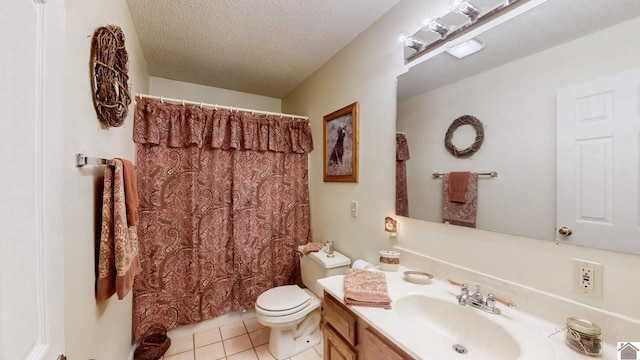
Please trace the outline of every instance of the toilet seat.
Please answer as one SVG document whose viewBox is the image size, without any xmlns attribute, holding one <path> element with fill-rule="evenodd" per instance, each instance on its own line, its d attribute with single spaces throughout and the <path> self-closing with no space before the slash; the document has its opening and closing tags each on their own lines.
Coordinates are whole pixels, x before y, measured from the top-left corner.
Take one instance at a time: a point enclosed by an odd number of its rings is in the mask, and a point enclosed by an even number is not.
<svg viewBox="0 0 640 360">
<path fill-rule="evenodd" d="M 258 297 L 256 301 L 256 310 L 261 313 L 267 316 L 284 316 L 296 313 L 307 307 L 311 302 L 311 297 L 297 285 L 285 285 L 267 290 Z"/>
</svg>

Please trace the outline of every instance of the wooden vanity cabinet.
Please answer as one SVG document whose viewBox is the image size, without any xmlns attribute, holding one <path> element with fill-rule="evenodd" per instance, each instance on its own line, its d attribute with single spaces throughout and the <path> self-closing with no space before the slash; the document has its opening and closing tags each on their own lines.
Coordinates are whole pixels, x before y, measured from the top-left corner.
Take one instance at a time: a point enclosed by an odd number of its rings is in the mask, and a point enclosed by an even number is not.
<svg viewBox="0 0 640 360">
<path fill-rule="evenodd" d="M 325 360 L 407 360 L 413 358 L 355 314 L 348 307 L 325 291 L 323 300 L 322 315 L 322 324 L 324 336 L 323 352 Z"/>
</svg>

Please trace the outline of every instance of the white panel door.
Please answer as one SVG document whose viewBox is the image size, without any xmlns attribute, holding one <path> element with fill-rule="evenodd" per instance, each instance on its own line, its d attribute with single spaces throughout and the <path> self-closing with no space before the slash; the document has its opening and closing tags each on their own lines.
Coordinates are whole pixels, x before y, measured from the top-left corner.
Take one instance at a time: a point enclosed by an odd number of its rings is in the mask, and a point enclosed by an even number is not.
<svg viewBox="0 0 640 360">
<path fill-rule="evenodd" d="M 640 68 L 559 89 L 557 94 L 557 241 L 631 253 L 640 254 L 639 150 L 640 136 Z M 571 235 L 563 236 L 559 231 L 564 227 L 572 229 Z"/>
<path fill-rule="evenodd" d="M 62 217 L 62 84 L 64 37 L 64 3 L 60 0 L 0 0 L 0 162 L 2 173 L 0 182 L 0 360 L 35 359 L 54 360 L 63 352 L 63 254 Z"/>
</svg>

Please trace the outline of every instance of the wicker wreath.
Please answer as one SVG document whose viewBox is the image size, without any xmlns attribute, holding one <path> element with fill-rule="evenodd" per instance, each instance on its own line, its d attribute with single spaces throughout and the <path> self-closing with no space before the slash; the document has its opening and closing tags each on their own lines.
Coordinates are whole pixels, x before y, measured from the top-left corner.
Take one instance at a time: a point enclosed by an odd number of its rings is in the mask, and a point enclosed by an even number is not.
<svg viewBox="0 0 640 360">
<path fill-rule="evenodd" d="M 450 153 L 456 157 L 461 158 L 465 158 L 474 154 L 482 145 L 484 137 L 484 129 L 482 123 L 475 117 L 468 115 L 463 115 L 453 121 L 446 132 L 445 139 L 445 146 Z M 458 149 L 452 142 L 453 134 L 457 128 L 464 125 L 472 125 L 476 132 L 475 142 L 465 149 Z"/>
<path fill-rule="evenodd" d="M 120 27 L 113 25 L 99 27 L 94 33 L 92 43 L 92 61 L 91 66 L 94 104 L 98 118 L 106 126 L 117 127 L 122 126 L 126 118 L 131 100 L 129 92 L 128 77 L 127 71 L 128 55 L 124 44 L 125 40 L 124 34 Z"/>
</svg>

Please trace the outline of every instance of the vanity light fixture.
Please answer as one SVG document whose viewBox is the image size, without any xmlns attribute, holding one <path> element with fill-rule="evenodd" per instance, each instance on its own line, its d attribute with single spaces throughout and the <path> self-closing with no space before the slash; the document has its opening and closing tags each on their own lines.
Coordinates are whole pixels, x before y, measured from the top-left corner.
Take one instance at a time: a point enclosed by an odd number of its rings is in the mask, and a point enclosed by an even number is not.
<svg viewBox="0 0 640 360">
<path fill-rule="evenodd" d="M 458 38 L 469 30 L 500 16 L 534 0 L 452 0 L 452 6 L 448 12 L 438 17 L 427 16 L 420 21 L 420 30 L 411 36 L 406 36 L 405 46 L 405 61 L 408 62 L 415 59 L 419 56 L 436 49 L 445 50 L 460 58 L 468 55 L 457 56 L 455 47 L 448 48 L 447 42 Z M 484 46 L 478 46 L 479 42 L 461 46 L 473 50 L 470 54 L 483 48 Z"/>
<path fill-rule="evenodd" d="M 446 52 L 454 56 L 459 59 L 470 55 L 479 51 L 485 47 L 485 44 L 475 39 L 471 39 L 456 45 L 447 48 Z"/>
<path fill-rule="evenodd" d="M 385 220 L 385 231 L 388 232 L 391 238 L 396 238 L 397 236 L 397 229 L 398 227 L 397 220 L 391 217 L 386 217 Z"/>
</svg>

